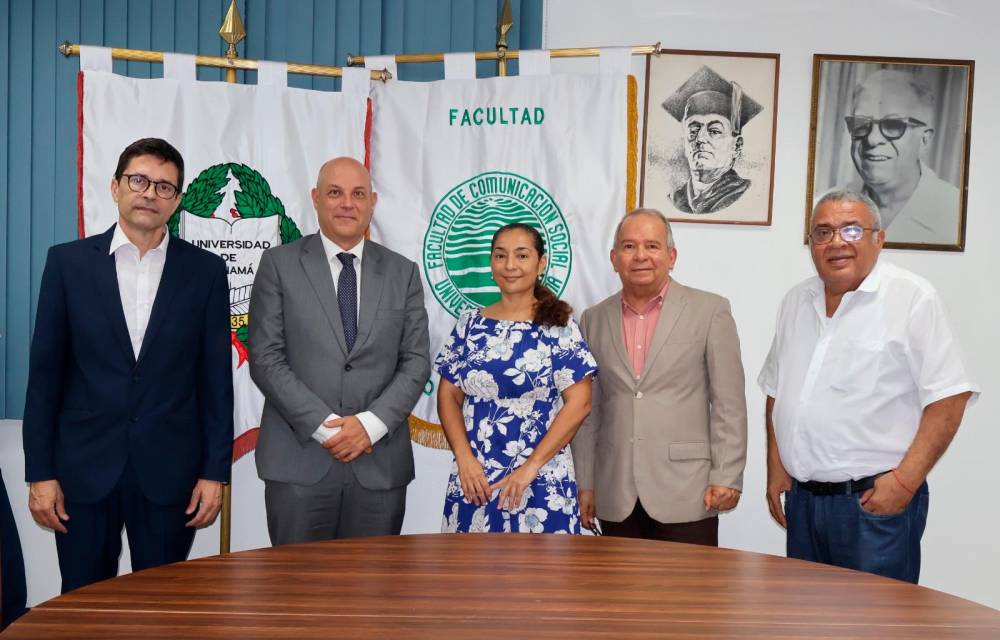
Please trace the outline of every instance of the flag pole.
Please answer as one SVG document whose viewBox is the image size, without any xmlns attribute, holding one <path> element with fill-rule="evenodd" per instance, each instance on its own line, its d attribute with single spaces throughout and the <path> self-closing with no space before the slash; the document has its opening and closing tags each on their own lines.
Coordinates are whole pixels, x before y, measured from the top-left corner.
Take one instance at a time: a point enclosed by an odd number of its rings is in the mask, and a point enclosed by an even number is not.
<svg viewBox="0 0 1000 640">
<path fill-rule="evenodd" d="M 519 58 L 519 52 L 508 49 L 508 34 L 513 26 L 513 20 L 510 0 L 505 0 L 497 25 L 498 39 L 496 50 L 472 52 L 477 61 L 498 61 L 498 75 L 502 77 L 508 75 L 507 60 Z M 598 57 L 602 47 L 588 47 L 586 48 L 557 48 L 548 50 L 551 58 Z M 393 57 L 396 64 L 409 63 L 443 62 L 445 53 L 441 52 L 436 53 L 398 54 Z M 658 56 L 662 53 L 661 42 L 650 45 L 636 45 L 631 47 L 632 55 Z M 360 55 L 346 54 L 346 66 L 365 66 L 365 56 Z"/>
<path fill-rule="evenodd" d="M 497 49 L 497 54 L 498 76 L 503 77 L 507 76 L 507 56 L 508 48 L 507 35 L 513 25 L 512 13 L 510 0 L 505 0 L 500 18 L 497 25 L 498 36 Z"/>
<path fill-rule="evenodd" d="M 223 68 L 229 71 L 258 69 L 258 60 L 243 58 L 228 58 L 224 56 L 215 56 L 195 55 L 195 65 L 200 66 Z M 160 51 L 144 50 L 121 48 L 111 48 L 112 59 L 133 61 L 162 63 L 164 58 L 164 52 Z M 288 62 L 288 73 L 329 77 L 342 77 L 343 67 Z M 67 57 L 74 56 L 79 56 L 81 45 L 66 41 L 58 46 L 58 51 Z M 373 81 L 384 81 L 392 77 L 386 70 L 373 69 L 370 74 Z"/>
<path fill-rule="evenodd" d="M 589 47 L 587 48 L 560 48 L 548 50 L 551 58 L 599 57 L 601 51 L 601 47 Z M 404 63 L 415 63 L 442 62 L 445 55 L 442 51 L 438 53 L 404 54 L 395 54 L 394 59 L 397 64 Z M 658 55 L 663 51 L 659 43 L 649 45 L 637 45 L 631 47 L 632 55 Z M 473 51 L 476 60 L 500 60 L 501 54 L 499 50 Z M 348 54 L 346 66 L 363 66 L 365 62 L 365 56 Z M 506 50 L 501 56 L 507 60 L 519 58 L 519 52 L 515 50 Z"/>
<path fill-rule="evenodd" d="M 232 0 L 219 31 L 219 35 L 228 45 L 225 54 L 225 58 L 230 61 L 236 60 L 239 56 L 236 46 L 246 37 L 245 27 L 235 0 Z M 219 550 L 221 556 L 230 553 L 231 545 L 232 491 L 232 482 L 223 485 L 222 506 L 220 520 L 220 541 Z M 226 83 L 237 83 L 236 68 L 229 65 L 226 69 Z"/>
</svg>

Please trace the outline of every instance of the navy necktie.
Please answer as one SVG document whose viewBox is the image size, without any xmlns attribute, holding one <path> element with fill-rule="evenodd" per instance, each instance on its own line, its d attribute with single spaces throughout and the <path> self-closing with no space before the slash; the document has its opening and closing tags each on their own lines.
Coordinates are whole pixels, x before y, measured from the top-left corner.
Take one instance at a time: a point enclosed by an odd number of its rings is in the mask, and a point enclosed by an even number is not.
<svg viewBox="0 0 1000 640">
<path fill-rule="evenodd" d="M 343 252 L 336 255 L 343 266 L 338 281 L 337 293 L 338 303 L 344 330 L 345 343 L 348 351 L 352 351 L 357 335 L 357 279 L 354 264 L 354 254 Z"/>
</svg>

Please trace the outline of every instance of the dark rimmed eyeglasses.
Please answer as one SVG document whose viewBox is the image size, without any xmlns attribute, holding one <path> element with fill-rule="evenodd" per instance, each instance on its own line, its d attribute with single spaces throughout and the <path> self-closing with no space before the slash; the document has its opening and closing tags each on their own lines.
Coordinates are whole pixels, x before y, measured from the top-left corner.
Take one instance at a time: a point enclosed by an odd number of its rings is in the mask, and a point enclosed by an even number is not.
<svg viewBox="0 0 1000 640">
<path fill-rule="evenodd" d="M 178 192 L 178 187 L 170 182 L 162 181 L 154 181 L 142 174 L 123 174 L 131 191 L 138 193 L 145 193 L 151 184 L 154 186 L 154 191 L 157 196 L 163 199 L 173 199 Z"/>
<path fill-rule="evenodd" d="M 858 224 L 848 224 L 838 229 L 827 226 L 819 226 L 814 229 L 808 234 L 814 244 L 826 244 L 831 242 L 838 233 L 844 242 L 852 243 L 860 241 L 864 235 L 864 231 L 877 231 L 877 228 L 865 228 Z"/>
<path fill-rule="evenodd" d="M 925 122 L 909 117 L 892 117 L 880 119 L 875 119 L 865 116 L 845 116 L 845 123 L 852 138 L 866 138 L 871 132 L 876 123 L 882 135 L 888 140 L 895 140 L 901 138 L 909 127 L 917 126 L 922 127 L 927 126 Z"/>
</svg>

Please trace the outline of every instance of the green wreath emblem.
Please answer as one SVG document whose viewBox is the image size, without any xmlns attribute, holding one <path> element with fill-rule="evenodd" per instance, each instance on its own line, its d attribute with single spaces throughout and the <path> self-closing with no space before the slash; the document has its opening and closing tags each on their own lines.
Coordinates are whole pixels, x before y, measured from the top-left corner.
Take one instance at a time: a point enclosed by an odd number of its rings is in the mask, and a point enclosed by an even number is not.
<svg viewBox="0 0 1000 640">
<path fill-rule="evenodd" d="M 168 231 L 175 237 L 179 237 L 180 216 L 186 211 L 194 215 L 205 218 L 212 217 L 224 198 L 222 191 L 228 184 L 230 171 L 239 184 L 239 190 L 234 193 L 236 208 L 240 218 L 259 218 L 280 216 L 279 233 L 282 245 L 301 239 L 301 233 L 294 221 L 287 215 L 280 199 L 273 195 L 268 182 L 258 171 L 246 165 L 238 163 L 221 163 L 204 169 L 189 185 L 177 209 L 167 222 Z M 236 338 L 245 345 L 249 327 L 245 325 L 236 330 Z"/>
</svg>

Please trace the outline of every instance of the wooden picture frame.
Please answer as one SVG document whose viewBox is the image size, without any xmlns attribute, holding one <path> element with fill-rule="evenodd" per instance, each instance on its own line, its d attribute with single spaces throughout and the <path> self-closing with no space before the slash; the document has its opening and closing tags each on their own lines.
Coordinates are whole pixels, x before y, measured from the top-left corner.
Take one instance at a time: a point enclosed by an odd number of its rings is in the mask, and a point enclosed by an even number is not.
<svg viewBox="0 0 1000 640">
<path fill-rule="evenodd" d="M 826 54 L 814 54 L 810 128 L 809 161 L 804 239 L 808 236 L 812 205 L 825 193 L 835 189 L 860 190 L 871 197 L 879 207 L 888 248 L 948 251 L 965 251 L 966 212 L 974 69 L 973 60 L 876 57 Z"/>
<path fill-rule="evenodd" d="M 664 50 L 659 55 L 647 57 L 640 190 L 640 206 L 661 210 L 671 221 L 703 223 L 769 226 L 772 216 L 776 122 L 780 55 L 776 53 Z"/>
</svg>

